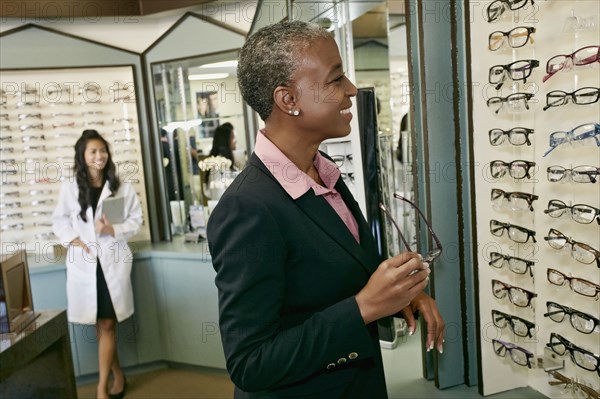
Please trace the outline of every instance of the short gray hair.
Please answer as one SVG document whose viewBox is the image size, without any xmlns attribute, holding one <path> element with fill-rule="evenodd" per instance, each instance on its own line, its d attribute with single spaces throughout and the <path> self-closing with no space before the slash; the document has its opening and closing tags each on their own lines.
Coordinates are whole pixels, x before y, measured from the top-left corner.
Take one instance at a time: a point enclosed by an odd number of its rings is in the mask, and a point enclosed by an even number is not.
<svg viewBox="0 0 600 399">
<path fill-rule="evenodd" d="M 325 38 L 332 39 L 332 35 L 319 25 L 300 21 L 284 21 L 262 28 L 250 36 L 240 51 L 237 73 L 241 94 L 248 104 L 257 112 L 263 121 L 267 119 L 272 112 L 274 103 L 273 94 L 276 87 L 283 85 L 289 85 L 291 77 L 300 65 L 306 49 L 316 41 Z"/>
</svg>

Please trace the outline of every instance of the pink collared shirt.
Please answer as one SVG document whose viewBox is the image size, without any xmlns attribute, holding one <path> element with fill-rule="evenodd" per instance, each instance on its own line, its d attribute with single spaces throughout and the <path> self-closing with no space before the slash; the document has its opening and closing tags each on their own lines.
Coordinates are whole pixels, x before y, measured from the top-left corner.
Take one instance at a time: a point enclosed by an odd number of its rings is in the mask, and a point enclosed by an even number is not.
<svg viewBox="0 0 600 399">
<path fill-rule="evenodd" d="M 314 164 L 320 176 L 326 187 L 323 187 L 302 171 L 291 161 L 265 136 L 263 130 L 258 131 L 254 152 L 288 194 L 295 200 L 303 195 L 311 188 L 317 196 L 322 195 L 346 225 L 356 241 L 360 242 L 357 222 L 339 193 L 334 187 L 340 176 L 340 172 L 335 163 L 325 158 L 318 151 L 314 159 Z"/>
</svg>

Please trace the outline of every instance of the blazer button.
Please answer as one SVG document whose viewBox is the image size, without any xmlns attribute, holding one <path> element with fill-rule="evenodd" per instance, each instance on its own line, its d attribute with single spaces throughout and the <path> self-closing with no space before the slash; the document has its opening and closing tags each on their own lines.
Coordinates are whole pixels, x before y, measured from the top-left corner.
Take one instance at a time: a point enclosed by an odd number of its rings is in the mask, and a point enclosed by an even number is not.
<svg viewBox="0 0 600 399">
<path fill-rule="evenodd" d="M 347 359 L 343 357 L 337 360 L 338 365 L 342 365 L 342 364 L 346 363 Z"/>
<path fill-rule="evenodd" d="M 349 359 L 353 360 L 357 358 L 358 356 L 359 355 L 355 352 L 351 352 L 348 356 Z"/>
<path fill-rule="evenodd" d="M 326 368 L 327 368 L 327 370 L 333 369 L 333 368 L 337 366 L 333 363 L 329 363 L 331 364 L 328 364 Z"/>
</svg>

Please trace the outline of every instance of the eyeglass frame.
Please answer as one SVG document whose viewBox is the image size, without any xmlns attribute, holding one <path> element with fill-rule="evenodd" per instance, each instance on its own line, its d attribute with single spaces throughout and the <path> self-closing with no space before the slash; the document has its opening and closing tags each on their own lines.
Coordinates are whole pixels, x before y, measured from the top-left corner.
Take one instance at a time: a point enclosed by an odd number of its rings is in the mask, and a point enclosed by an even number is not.
<svg viewBox="0 0 600 399">
<path fill-rule="evenodd" d="M 489 266 L 494 267 L 499 269 L 503 267 L 505 261 L 509 263 L 509 270 L 517 274 L 525 274 L 529 270 L 530 277 L 533 277 L 533 273 L 532 268 L 535 264 L 535 262 L 516 257 L 505 255 L 501 253 L 497 252 L 490 252 L 490 260 L 488 263 Z M 510 260 L 513 259 L 523 262 L 525 265 L 525 271 L 521 273 L 517 271 L 510 267 Z M 494 265 L 500 258 L 503 261 L 500 267 Z M 495 259 L 491 259 L 497 255 L 499 256 Z"/>
<path fill-rule="evenodd" d="M 506 10 L 505 6 L 509 6 L 508 7 L 509 10 L 514 11 L 522 8 L 526 6 L 529 1 L 530 0 L 523 0 L 523 4 L 520 6 L 515 8 L 511 8 L 511 4 L 512 4 L 510 0 L 495 0 L 490 3 L 486 9 L 486 12 L 487 22 L 493 22 L 497 20 L 503 15 L 505 10 Z M 502 10 L 495 18 L 491 18 L 490 15 L 489 11 L 491 7 L 494 3 L 501 3 L 503 6 Z M 532 5 L 535 3 L 534 0 L 531 0 Z M 512 2 L 515 2 L 519 0 L 516 0 Z"/>
<path fill-rule="evenodd" d="M 546 151 L 543 155 L 544 158 L 546 156 L 551 152 L 560 145 L 566 142 L 579 141 L 584 140 L 590 138 L 594 138 L 598 147 L 600 147 L 600 137 L 596 137 L 600 135 L 600 124 L 594 122 L 582 124 L 568 131 L 557 131 L 550 134 L 549 139 L 549 143 L 550 149 Z M 582 133 L 576 136 L 572 135 L 574 131 L 584 126 L 593 124 L 594 125 L 593 129 L 587 132 Z M 557 133 L 562 133 L 566 136 L 562 140 L 558 141 L 558 140 L 554 138 Z"/>
<path fill-rule="evenodd" d="M 597 318 L 584 312 L 562 305 L 552 301 L 547 301 L 546 305 L 548 312 L 545 313 L 544 316 L 549 318 L 553 321 L 557 323 L 561 323 L 564 319 L 566 315 L 570 315 L 569 319 L 572 326 L 576 331 L 586 334 L 590 334 L 595 331 L 600 333 L 600 320 Z M 573 320 L 574 315 L 585 316 L 583 318 L 593 322 L 594 324 L 593 328 L 589 331 L 583 331 L 577 328 Z M 564 315 L 560 321 L 555 320 L 550 316 L 561 313 Z M 551 305 L 561 309 L 557 311 L 552 312 L 548 309 Z"/>
<path fill-rule="evenodd" d="M 533 359 L 534 355 L 531 351 L 512 343 L 497 339 L 492 339 L 492 344 L 496 355 L 504 358 L 507 351 L 510 353 L 510 357 L 513 362 L 514 363 L 521 366 L 526 366 L 531 369 L 532 368 L 531 359 Z M 518 363 L 512 355 L 512 350 L 514 349 L 525 354 L 527 364 Z M 501 346 L 501 347 L 505 349 L 504 354 L 501 355 L 496 349 L 494 342 L 498 342 Z"/>
<path fill-rule="evenodd" d="M 600 396 L 600 392 L 591 387 L 581 383 L 572 378 L 563 375 L 555 370 L 549 370 L 548 373 L 557 380 L 552 381 L 548 381 L 548 384 L 553 386 L 556 385 L 565 384 L 565 388 L 568 388 L 569 384 L 571 387 L 571 392 L 575 395 L 574 390 L 576 387 L 580 389 L 587 395 L 587 399 L 596 399 Z"/>
<path fill-rule="evenodd" d="M 501 197 L 506 198 L 508 202 L 512 202 L 510 197 L 514 195 L 518 198 L 519 197 L 525 198 L 529 206 L 528 207 L 530 211 L 534 211 L 533 205 L 533 201 L 538 200 L 540 196 L 523 192 L 507 192 L 503 190 L 496 188 L 491 188 L 491 200 L 492 202 Z M 501 194 L 494 199 L 494 193 Z M 515 209 L 511 207 L 511 209 Z"/>
<path fill-rule="evenodd" d="M 534 134 L 534 129 L 527 128 L 521 127 L 515 127 L 505 131 L 505 130 L 498 128 L 494 128 L 489 130 L 488 135 L 491 146 L 497 146 L 504 143 L 504 139 L 496 144 L 492 141 L 492 132 L 497 131 L 503 132 L 501 133 L 503 134 L 497 137 L 503 137 L 507 136 L 510 144 L 518 146 L 525 144 L 529 146 L 531 145 L 529 138 L 529 134 Z M 511 133 L 517 129 L 522 129 L 525 137 L 525 142 L 520 144 L 516 144 L 511 141 Z"/>
<path fill-rule="evenodd" d="M 547 209 L 543 211 L 551 217 L 557 218 L 563 215 L 566 209 L 569 209 L 571 212 L 571 218 L 575 221 L 581 224 L 591 224 L 595 218 L 600 226 L 600 209 L 594 207 L 586 204 L 580 204 L 568 205 L 562 201 L 557 199 L 552 199 L 548 201 Z M 573 209 L 579 206 L 584 206 L 592 209 L 595 214 L 590 222 L 588 223 L 581 222 L 573 218 Z M 556 209 L 549 209 L 552 202 L 559 202 L 562 206 Z M 556 216 L 552 216 L 551 213 L 555 211 L 563 211 L 560 215 Z"/>
<path fill-rule="evenodd" d="M 520 26 L 521 27 L 516 27 L 506 32 L 502 31 L 495 31 L 491 33 L 488 37 L 488 49 L 491 51 L 497 51 L 503 46 L 501 45 L 495 50 L 491 48 L 491 44 L 492 36 L 496 33 L 501 33 L 503 36 L 503 40 L 510 37 L 510 33 L 518 29 L 527 29 L 527 36 L 524 43 L 522 45 L 513 47 L 512 45 L 508 44 L 511 48 L 519 48 L 525 46 L 531 37 L 532 34 L 536 32 L 536 28 L 532 27 Z M 531 39 L 531 43 L 533 43 L 533 39 Z"/>
<path fill-rule="evenodd" d="M 534 93 L 518 92 L 509 95 L 505 97 L 495 96 L 489 98 L 486 102 L 487 107 L 490 108 L 490 102 L 495 99 L 499 99 L 501 104 L 499 108 L 493 112 L 496 114 L 498 114 L 502 108 L 505 102 L 510 102 L 509 98 L 517 96 L 523 96 L 523 101 L 526 109 L 529 110 L 528 101 L 534 97 Z M 500 0 L 495 0 L 498 1 Z"/>
<path fill-rule="evenodd" d="M 511 241 L 519 243 L 528 243 L 530 236 L 535 244 L 537 241 L 535 238 L 536 232 L 532 230 L 525 228 L 521 226 L 515 225 L 508 223 L 501 222 L 495 219 L 490 219 L 490 233 L 496 237 L 500 237 L 504 235 L 504 230 L 507 230 L 509 238 Z M 525 241 L 521 242 L 520 241 L 516 241 L 510 237 L 510 228 L 515 228 L 522 232 L 527 233 L 527 237 Z M 492 227 L 493 223 L 497 225 L 498 229 L 495 230 L 500 230 L 503 232 L 499 235 L 493 234 Z"/>
<path fill-rule="evenodd" d="M 492 309 L 491 313 L 492 317 L 492 321 L 494 325 L 499 328 L 505 328 L 498 325 L 494 316 L 496 314 L 497 314 L 507 321 L 507 324 L 510 328 L 512 332 L 516 335 L 520 337 L 527 337 L 532 338 L 535 333 L 535 329 L 536 325 L 532 322 L 519 317 L 502 312 L 495 309 Z M 527 333 L 524 335 L 522 335 L 515 330 L 513 320 L 517 320 L 523 323 L 527 328 Z M 530 332 L 534 329 L 534 333 Z"/>
<path fill-rule="evenodd" d="M 588 86 L 586 86 L 569 93 L 562 90 L 555 90 L 551 91 L 546 94 L 546 105 L 543 109 L 544 112 L 550 108 L 558 107 L 564 105 L 568 104 L 568 99 L 570 98 L 573 104 L 580 105 L 590 105 L 596 103 L 600 98 L 600 88 Z M 577 92 L 581 91 L 586 89 L 591 89 L 595 90 L 595 100 L 591 102 L 581 103 L 576 100 L 578 96 Z M 553 94 L 564 94 L 561 98 L 564 100 L 559 103 L 555 103 L 551 104 L 549 101 Z M 592 91 L 588 95 L 594 94 Z"/>
<path fill-rule="evenodd" d="M 503 299 L 507 296 L 509 300 L 514 306 L 525 308 L 530 306 L 533 299 L 537 297 L 538 294 L 520 287 L 515 286 L 508 284 L 496 279 L 491 279 L 492 287 L 492 293 L 495 298 L 499 299 Z M 527 300 L 527 305 L 522 305 L 516 304 L 513 300 L 510 294 L 510 289 L 515 289 L 521 291 L 526 294 Z M 502 291 L 506 291 L 506 294 L 500 297 L 496 295 L 494 289 L 495 283 L 498 283 L 504 287 Z"/>
<path fill-rule="evenodd" d="M 520 160 L 514 160 L 508 163 L 504 161 L 500 160 L 494 160 L 490 162 L 490 171 L 493 178 L 501 178 L 506 175 L 507 170 L 509 175 L 509 176 L 515 179 L 521 180 L 522 179 L 530 179 L 531 177 L 529 171 L 536 166 L 536 163 L 532 161 Z M 515 177 L 511 171 L 514 163 L 524 163 L 527 168 L 525 170 L 525 175 L 522 177 Z M 500 173 L 495 175 L 493 171 L 494 164 L 498 164 L 496 163 L 501 163 L 506 170 Z"/>
<path fill-rule="evenodd" d="M 547 241 L 551 248 L 558 250 L 562 250 L 566 244 L 571 244 L 571 250 L 570 252 L 572 257 L 579 262 L 585 264 L 592 264 L 594 261 L 587 263 L 579 260 L 573 256 L 575 245 L 590 253 L 594 254 L 595 258 L 598 268 L 600 268 L 600 251 L 592 247 L 588 244 L 578 241 L 574 240 L 570 237 L 568 237 L 563 233 L 556 229 L 550 228 L 548 235 L 544 237 L 544 240 Z M 565 239 L 566 243 L 559 248 L 554 247 L 550 243 L 550 241 L 554 241 L 557 239 Z M 553 233 L 557 233 L 558 237 L 553 237 L 549 236 Z"/>
<path fill-rule="evenodd" d="M 508 77 L 513 81 L 523 80 L 523 83 L 526 83 L 527 78 L 529 78 L 534 68 L 539 67 L 540 63 L 538 60 L 530 59 L 525 59 L 519 60 L 504 65 L 500 64 L 490 67 L 488 73 L 488 82 L 491 84 L 496 84 L 495 89 L 499 90 L 503 85 L 508 72 Z M 513 64 L 514 65 L 518 63 L 527 63 L 521 68 L 518 70 L 523 70 L 527 72 L 526 75 L 521 78 L 514 78 L 512 73 L 516 71 L 512 69 Z M 492 81 L 492 77 L 499 76 L 501 73 L 500 81 L 496 82 Z M 491 74 L 495 68 L 500 72 L 495 75 Z M 499 70 L 496 68 L 502 68 Z"/>
<path fill-rule="evenodd" d="M 550 170 L 553 168 L 558 168 L 562 173 L 561 179 L 556 180 L 552 180 L 548 177 L 549 182 L 557 182 L 562 180 L 566 175 L 568 171 L 572 181 L 578 183 L 596 183 L 596 178 L 600 173 L 600 167 L 596 167 L 589 165 L 580 165 L 570 169 L 563 167 L 559 165 L 554 165 L 547 167 L 547 174 L 551 173 Z M 573 172 L 580 175 L 587 175 L 591 181 L 588 182 L 581 182 L 572 179 Z M 591 168 L 595 171 L 576 171 L 577 168 Z M 557 172 L 552 172 L 553 173 Z"/>
<path fill-rule="evenodd" d="M 404 201 L 410 204 L 419 214 L 427 226 L 435 243 L 436 247 L 430 250 L 424 255 L 422 261 L 430 263 L 441 256 L 442 252 L 442 246 L 441 242 L 435 233 L 430 223 L 422 212 L 413 202 L 402 196 L 396 193 L 393 193 L 394 198 Z M 403 235 L 399 226 L 383 203 L 379 202 L 379 207 L 384 213 L 387 218 L 391 221 L 395 228 L 407 251 L 412 251 L 410 246 Z"/>
<path fill-rule="evenodd" d="M 548 268 L 546 273 L 548 282 L 556 286 L 564 286 L 564 282 L 567 281 L 569 282 L 569 288 L 574 292 L 578 294 L 586 297 L 599 299 L 600 290 L 600 286 L 588 280 L 581 278 L 568 276 L 556 269 Z M 594 288 L 596 292 L 594 295 L 587 295 L 575 290 L 572 282 L 574 280 L 579 281 L 589 286 Z M 551 281 L 549 277 L 551 273 L 560 275 L 563 279 L 563 284 L 557 284 Z"/>
<path fill-rule="evenodd" d="M 560 69 L 553 72 L 550 69 L 550 62 L 554 59 L 558 57 L 564 57 L 566 62 L 569 58 L 574 66 L 582 66 L 592 64 L 595 62 L 600 62 L 600 46 L 591 45 L 589 46 L 585 46 L 577 50 L 570 54 L 559 54 L 552 57 L 547 61 L 546 66 L 546 71 L 547 75 L 543 77 L 542 82 L 544 83 L 553 76 L 560 71 L 564 69 L 564 62 Z M 574 60 L 574 55 L 579 52 L 585 49 L 594 47 L 597 49 L 595 59 L 589 61 L 584 63 L 576 63 Z M 589 59 L 585 59 L 581 61 L 586 61 Z"/>
<path fill-rule="evenodd" d="M 330 155 L 331 158 L 338 168 L 342 167 L 347 159 L 348 161 L 352 162 L 353 158 L 352 154 L 338 154 L 334 155 Z M 340 163 L 337 162 L 340 161 Z"/>
<path fill-rule="evenodd" d="M 600 376 L 600 356 L 571 342 L 557 333 L 551 331 L 550 338 L 550 342 L 546 343 L 546 347 L 550 348 L 553 352 L 561 356 L 563 356 L 568 349 L 572 362 L 576 365 L 581 368 L 585 370 L 592 371 L 596 371 Z M 584 367 L 575 361 L 575 350 L 583 354 L 596 360 L 596 365 L 595 369 L 589 369 Z M 553 348 L 558 345 L 563 345 L 566 350 L 562 353 L 560 353 Z M 552 342 L 552 337 L 556 337 L 559 342 Z"/>
</svg>

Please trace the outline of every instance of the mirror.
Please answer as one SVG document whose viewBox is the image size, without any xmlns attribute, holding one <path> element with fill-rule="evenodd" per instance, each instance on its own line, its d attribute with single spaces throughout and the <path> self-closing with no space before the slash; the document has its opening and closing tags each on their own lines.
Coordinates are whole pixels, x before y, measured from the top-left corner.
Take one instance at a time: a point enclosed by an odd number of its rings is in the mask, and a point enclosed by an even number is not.
<svg viewBox="0 0 600 399">
<path fill-rule="evenodd" d="M 400 230 L 412 248 L 416 248 L 416 215 L 414 209 L 404 201 L 395 200 L 392 194 L 397 193 L 414 202 L 411 135 L 409 131 L 410 89 L 408 62 L 408 48 L 404 2 L 389 0 L 380 2 L 350 3 L 350 8 L 362 5 L 361 14 L 352 21 L 353 52 L 355 69 L 355 84 L 360 88 L 373 87 L 378 105 L 378 155 L 381 173 L 379 174 L 381 199 L 399 226 Z M 402 336 L 406 331 L 406 324 L 403 319 L 390 318 L 379 322 L 380 342 L 383 348 L 396 349 L 388 353 L 384 352 L 384 358 L 409 357 L 415 359 L 415 364 L 421 364 L 423 349 L 422 341 L 418 337 L 407 338 Z M 405 250 L 394 228 L 390 225 L 385 228 L 387 252 L 390 256 L 397 254 Z M 399 386 L 410 379 L 422 377 L 420 367 L 415 367 L 410 374 L 403 373 L 401 378 L 397 373 L 390 378 L 392 385 Z M 391 367 L 392 372 L 397 369 Z"/>
<path fill-rule="evenodd" d="M 172 61 L 151 64 L 155 102 L 168 198 L 172 218 L 171 233 L 176 234 L 187 233 L 197 227 L 190 216 L 190 209 L 211 205 L 218 199 L 237 171 L 242 169 L 246 161 L 247 153 L 244 111 L 236 75 L 238 50 L 235 50 Z M 213 141 L 220 144 L 226 122 L 232 125 L 234 139 L 228 140 L 228 148 L 219 145 L 213 150 Z"/>
</svg>

